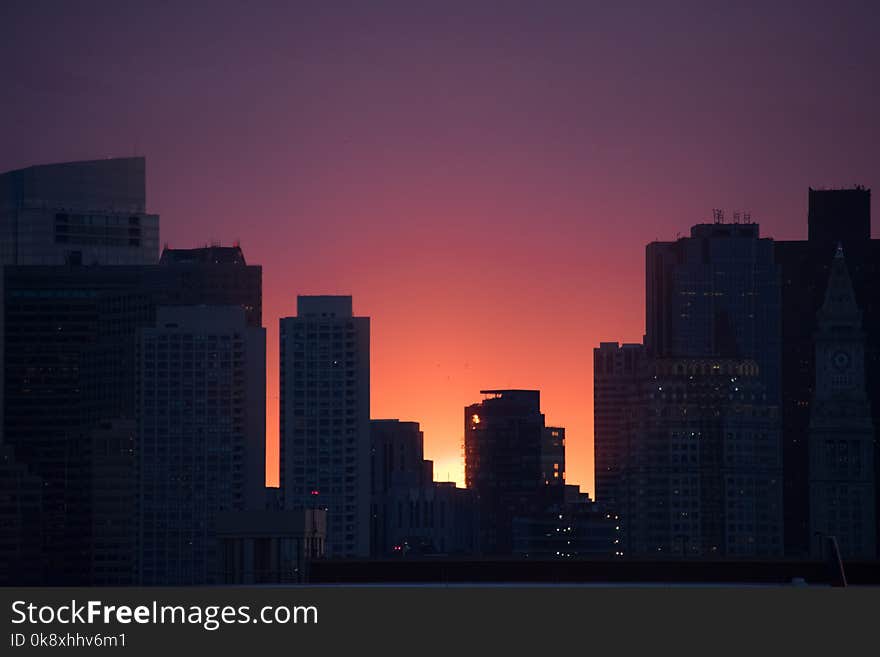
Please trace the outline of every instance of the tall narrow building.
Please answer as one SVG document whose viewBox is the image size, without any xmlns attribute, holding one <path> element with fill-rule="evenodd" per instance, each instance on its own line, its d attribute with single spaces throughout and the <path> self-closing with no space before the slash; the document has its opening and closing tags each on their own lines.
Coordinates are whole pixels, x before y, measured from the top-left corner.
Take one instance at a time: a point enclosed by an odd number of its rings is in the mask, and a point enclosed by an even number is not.
<svg viewBox="0 0 880 657">
<path fill-rule="evenodd" d="M 646 358 L 644 346 L 640 344 L 626 344 L 620 345 L 616 342 L 603 342 L 594 351 L 593 371 L 594 375 L 594 451 L 596 500 L 606 507 L 619 513 L 626 504 L 625 494 L 627 489 L 624 481 L 630 438 L 636 416 L 638 396 L 645 376 Z"/>
<path fill-rule="evenodd" d="M 843 558 L 872 559 L 876 551 L 874 483 L 874 429 L 865 382 L 865 340 L 861 315 L 847 268 L 842 246 L 838 246 L 832 265 L 824 301 L 818 312 L 815 339 L 815 390 L 810 421 L 809 446 L 810 531 L 813 556 L 822 557 L 826 537 L 835 536 Z"/>
<path fill-rule="evenodd" d="M 218 515 L 248 509 L 263 511 L 265 469 L 265 328 L 248 326 L 243 308 L 235 306 L 183 306 L 158 308 L 155 327 L 140 329 L 137 351 L 139 484 L 138 584 L 145 585 L 193 585 L 219 583 L 221 566 L 220 542 L 217 537 Z"/>
<path fill-rule="evenodd" d="M 544 450 L 548 445 L 544 416 L 540 410 L 540 392 L 536 390 L 483 390 L 484 400 L 466 407 L 464 415 L 465 441 L 465 472 L 466 486 L 474 491 L 479 517 L 479 551 L 486 555 L 510 555 L 513 550 L 513 521 L 516 516 L 535 517 L 550 504 L 550 491 L 559 491 L 560 501 L 564 495 L 564 486 L 557 486 L 553 480 L 545 480 L 545 463 Z M 550 443 L 551 452 L 555 455 L 559 451 Z"/>
<path fill-rule="evenodd" d="M 280 486 L 286 510 L 327 508 L 326 554 L 330 557 L 367 557 L 370 549 L 370 318 L 353 316 L 351 296 L 298 296 L 297 316 L 280 319 Z"/>
</svg>

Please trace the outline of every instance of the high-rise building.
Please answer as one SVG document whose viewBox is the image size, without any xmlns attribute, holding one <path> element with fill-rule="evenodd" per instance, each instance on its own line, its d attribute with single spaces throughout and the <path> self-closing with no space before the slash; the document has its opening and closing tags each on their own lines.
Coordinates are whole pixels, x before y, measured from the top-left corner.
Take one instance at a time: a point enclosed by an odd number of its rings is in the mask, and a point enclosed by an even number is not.
<svg viewBox="0 0 880 657">
<path fill-rule="evenodd" d="M 264 508 L 265 445 L 265 329 L 247 325 L 244 309 L 238 306 L 158 307 L 155 326 L 139 330 L 138 367 L 139 537 L 138 582 L 143 585 L 190 585 L 220 582 L 220 545 L 215 531 L 218 513 Z"/>
<path fill-rule="evenodd" d="M 483 390 L 484 401 L 467 406 L 464 413 L 465 433 L 465 476 L 467 488 L 472 489 L 476 497 L 479 519 L 479 551 L 487 555 L 512 555 L 513 543 L 512 530 L 514 517 L 533 517 L 542 512 L 552 501 L 549 491 L 558 489 L 562 498 L 562 487 L 545 484 L 544 472 L 545 420 L 540 410 L 540 392 L 536 390 Z"/>
<path fill-rule="evenodd" d="M 370 318 L 353 316 L 351 296 L 298 296 L 297 316 L 280 319 L 280 482 L 285 508 L 289 510 L 327 508 L 326 554 L 330 557 L 367 557 L 370 546 Z"/>
<path fill-rule="evenodd" d="M 629 446 L 638 407 L 636 403 L 644 380 L 646 358 L 644 346 L 640 344 L 619 344 L 615 342 L 603 342 L 594 351 L 594 457 L 596 500 L 608 509 L 620 509 L 626 504 L 624 475 Z"/>
<path fill-rule="evenodd" d="M 810 530 L 813 556 L 822 557 L 827 537 L 835 537 L 843 558 L 872 559 L 876 552 L 875 515 L 874 429 L 865 382 L 865 335 L 862 329 L 861 312 L 858 307 L 841 246 L 837 251 L 832 265 L 824 301 L 818 312 L 815 342 L 815 385 L 809 434 Z"/>
<path fill-rule="evenodd" d="M 725 223 L 718 212 L 715 223 L 694 225 L 688 238 L 649 244 L 646 249 L 646 333 L 644 346 L 603 343 L 594 352 L 595 448 L 597 499 L 613 515 L 619 515 L 624 554 L 632 556 L 779 556 L 782 552 L 782 483 L 779 404 L 781 392 L 781 272 L 774 255 L 774 241 L 761 237 L 757 223 Z"/>
<path fill-rule="evenodd" d="M 180 261 L 175 250 L 165 249 L 161 264 L 104 266 L 61 265 L 49 266 L 7 266 L 3 268 L 3 416 L 4 442 L 14 449 L 16 458 L 43 481 L 41 534 L 45 550 L 45 578 L 51 584 L 88 584 L 92 581 L 95 532 L 102 531 L 100 551 L 131 556 L 127 541 L 93 514 L 93 505 L 112 510 L 114 503 L 93 499 L 107 489 L 104 484 L 95 485 L 91 478 L 105 466 L 116 472 L 125 464 L 121 452 L 111 458 L 112 450 L 128 438 L 125 424 L 136 418 L 136 339 L 138 328 L 156 325 L 156 307 L 203 304 L 240 306 L 250 326 L 261 326 L 261 267 L 247 265 L 239 248 L 227 249 L 206 248 L 200 261 Z M 114 573 L 131 571 L 134 565 L 115 564 Z M 109 546 L 115 535 L 120 542 L 118 550 Z M 112 441 L 106 432 L 116 432 Z"/>
<path fill-rule="evenodd" d="M 417 422 L 404 422 L 394 419 L 371 420 L 371 469 L 372 473 L 371 542 L 372 557 L 401 557 L 413 554 L 471 554 L 475 552 L 476 530 L 476 518 L 472 491 L 455 487 L 454 482 L 433 482 L 433 462 L 424 458 L 423 435 Z"/>
<path fill-rule="evenodd" d="M 809 464 L 808 438 L 813 414 L 816 378 L 816 354 L 817 314 L 823 304 L 837 244 L 841 244 L 846 255 L 846 264 L 858 306 L 862 313 L 861 323 L 865 336 L 865 380 L 875 434 L 874 470 L 879 466 L 876 444 L 880 417 L 880 290 L 876 283 L 880 278 L 880 240 L 871 239 L 870 226 L 871 191 L 862 187 L 848 189 L 809 189 L 808 240 L 775 242 L 776 261 L 781 264 L 783 277 L 782 300 L 782 400 L 786 553 L 802 558 L 811 552 Z M 880 501 L 880 492 L 875 485 L 875 509 Z"/>
<path fill-rule="evenodd" d="M 0 265 L 121 264 L 155 264 L 158 256 L 159 240 L 159 216 L 146 213 L 145 186 L 145 158 L 130 157 L 34 166 L 0 174 Z"/>
<path fill-rule="evenodd" d="M 773 240 L 761 238 L 757 223 L 715 223 L 693 225 L 690 237 L 671 242 L 653 242 L 646 247 L 646 349 L 654 357 L 719 357 L 757 360 L 770 400 L 777 400 L 780 389 L 781 328 L 780 309 L 780 268 L 774 259 Z"/>
</svg>

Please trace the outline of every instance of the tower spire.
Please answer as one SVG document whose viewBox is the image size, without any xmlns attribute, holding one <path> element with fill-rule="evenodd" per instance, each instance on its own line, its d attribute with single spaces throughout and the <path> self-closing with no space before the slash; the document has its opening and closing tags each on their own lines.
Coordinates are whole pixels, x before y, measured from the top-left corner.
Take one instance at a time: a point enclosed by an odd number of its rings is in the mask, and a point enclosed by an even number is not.
<svg viewBox="0 0 880 657">
<path fill-rule="evenodd" d="M 854 318 L 860 318 L 860 312 L 856 301 L 851 279 L 848 270 L 842 244 L 838 242 L 833 259 L 823 304 L 819 311 L 819 320 L 827 319 Z"/>
</svg>

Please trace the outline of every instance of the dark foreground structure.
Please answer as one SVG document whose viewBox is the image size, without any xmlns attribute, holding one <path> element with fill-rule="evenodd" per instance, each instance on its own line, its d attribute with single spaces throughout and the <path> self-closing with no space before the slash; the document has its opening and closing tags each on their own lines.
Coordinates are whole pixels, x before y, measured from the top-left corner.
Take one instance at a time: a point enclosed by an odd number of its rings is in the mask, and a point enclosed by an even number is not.
<svg viewBox="0 0 880 657">
<path fill-rule="evenodd" d="M 833 562 L 789 560 L 721 561 L 695 560 L 584 560 L 568 561 L 423 559 L 390 561 L 344 561 L 318 560 L 311 563 L 309 584 L 521 584 L 530 583 L 553 584 L 658 584 L 681 585 L 693 584 L 756 585 L 782 585 L 801 584 L 838 586 L 842 583 L 837 565 Z M 858 586 L 880 586 L 880 561 L 845 563 L 846 584 Z"/>
</svg>

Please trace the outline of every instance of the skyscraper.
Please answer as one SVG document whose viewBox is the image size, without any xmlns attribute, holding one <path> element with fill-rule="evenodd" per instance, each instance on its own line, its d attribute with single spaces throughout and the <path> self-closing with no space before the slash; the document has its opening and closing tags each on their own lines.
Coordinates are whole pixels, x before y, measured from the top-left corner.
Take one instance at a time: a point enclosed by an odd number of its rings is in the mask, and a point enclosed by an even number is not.
<svg viewBox="0 0 880 657">
<path fill-rule="evenodd" d="M 155 326 L 139 330 L 137 366 L 138 377 L 139 527 L 138 582 L 143 585 L 190 585 L 220 582 L 221 557 L 216 524 L 219 513 L 265 508 L 265 329 L 249 326 L 241 306 L 181 306 L 158 308 Z"/>
<path fill-rule="evenodd" d="M 533 517 L 544 511 L 552 502 L 549 491 L 558 489 L 561 501 L 564 488 L 545 482 L 544 474 L 545 420 L 540 410 L 540 392 L 536 390 L 483 390 L 484 401 L 467 406 L 464 413 L 465 435 L 465 476 L 467 488 L 474 490 L 479 516 L 479 551 L 487 555 L 507 555 L 512 553 L 513 545 L 512 527 L 515 516 Z"/>
<path fill-rule="evenodd" d="M 596 499 L 607 508 L 619 510 L 626 504 L 625 496 L 626 490 L 624 480 L 629 444 L 637 414 L 639 396 L 646 373 L 645 368 L 646 358 L 644 346 L 640 344 L 626 344 L 620 345 L 616 342 L 603 342 L 594 351 L 594 451 Z"/>
<path fill-rule="evenodd" d="M 298 296 L 297 316 L 280 319 L 280 484 L 285 508 L 291 510 L 321 507 L 328 510 L 326 552 L 329 557 L 367 557 L 370 545 L 370 318 L 353 316 L 351 296 Z"/>
<path fill-rule="evenodd" d="M 782 552 L 781 470 L 779 400 L 781 392 L 781 273 L 774 257 L 773 241 L 761 237 L 756 223 L 724 223 L 719 212 L 715 223 L 693 225 L 690 236 L 673 242 L 653 242 L 646 247 L 646 333 L 644 346 L 603 343 L 594 352 L 595 439 L 597 499 L 620 517 L 625 554 L 664 556 L 779 556 Z"/>
<path fill-rule="evenodd" d="M 774 260 L 773 240 L 760 237 L 758 223 L 715 223 L 693 225 L 690 237 L 671 242 L 653 242 L 646 247 L 646 349 L 654 357 L 703 357 L 748 358 L 757 360 L 770 400 L 778 399 L 780 387 L 781 332 L 780 303 L 780 268 Z"/>
<path fill-rule="evenodd" d="M 838 247 L 831 269 L 824 302 L 818 312 L 815 342 L 815 388 L 809 433 L 810 531 L 813 556 L 822 557 L 827 535 L 835 537 L 843 558 L 873 559 L 876 549 L 874 484 L 874 430 L 865 383 L 865 335 L 862 329 L 861 316 L 846 265 L 843 248 Z"/>
<path fill-rule="evenodd" d="M 145 186 L 145 159 L 140 156 L 33 166 L 0 175 L 0 265 L 60 265 L 68 263 L 95 264 L 155 264 L 158 256 L 159 236 L 159 216 L 146 213 Z"/>
</svg>

